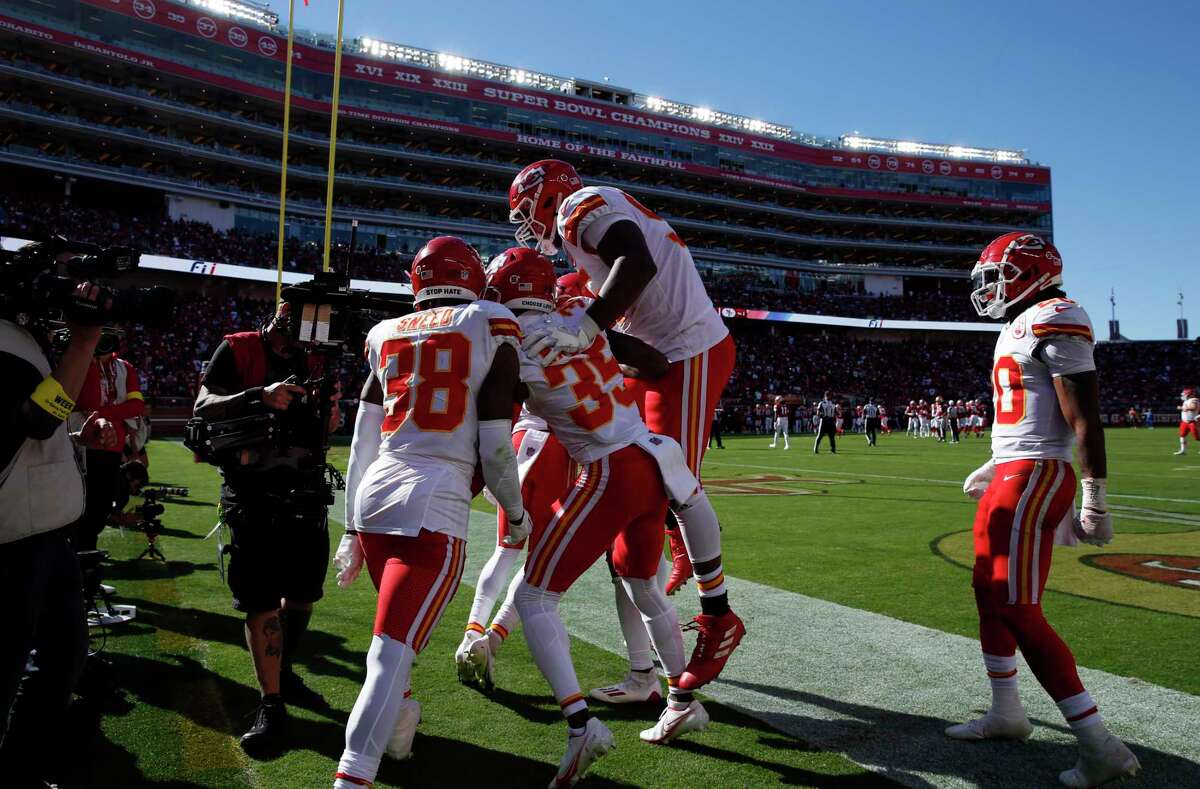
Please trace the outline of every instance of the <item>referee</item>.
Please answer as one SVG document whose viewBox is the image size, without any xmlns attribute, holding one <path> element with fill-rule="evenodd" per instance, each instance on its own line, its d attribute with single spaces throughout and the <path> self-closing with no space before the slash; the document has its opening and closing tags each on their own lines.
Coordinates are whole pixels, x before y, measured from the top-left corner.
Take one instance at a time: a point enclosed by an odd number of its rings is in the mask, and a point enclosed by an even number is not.
<svg viewBox="0 0 1200 789">
<path fill-rule="evenodd" d="M 814 454 L 819 454 L 819 448 L 822 437 L 828 436 L 831 454 L 836 454 L 836 433 L 835 422 L 836 406 L 830 398 L 830 393 L 826 390 L 821 401 L 817 404 L 816 409 L 819 420 L 816 437 L 814 443 Z"/>
<path fill-rule="evenodd" d="M 872 398 L 869 398 L 867 403 L 864 407 L 865 430 L 868 446 L 877 446 L 876 439 L 880 427 L 879 406 L 874 403 Z"/>
</svg>

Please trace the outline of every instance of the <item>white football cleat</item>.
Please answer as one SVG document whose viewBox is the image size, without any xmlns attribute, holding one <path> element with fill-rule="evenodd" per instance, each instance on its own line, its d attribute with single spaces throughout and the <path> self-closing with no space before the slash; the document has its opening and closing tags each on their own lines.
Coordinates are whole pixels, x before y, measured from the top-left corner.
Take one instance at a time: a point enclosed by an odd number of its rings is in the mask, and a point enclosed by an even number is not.
<svg viewBox="0 0 1200 789">
<path fill-rule="evenodd" d="M 494 688 L 493 672 L 494 668 L 494 657 L 491 647 L 491 639 L 487 637 L 480 637 L 472 642 L 468 649 L 467 659 L 471 667 L 473 680 L 485 690 L 489 691 Z"/>
<path fill-rule="evenodd" d="M 1187 450 L 1181 449 L 1173 453 L 1176 456 L 1185 455 Z"/>
<path fill-rule="evenodd" d="M 412 745 L 416 730 L 421 718 L 421 705 L 416 699 L 408 698 L 402 702 L 396 726 L 385 748 L 386 755 L 398 761 L 408 760 L 412 755 Z"/>
<path fill-rule="evenodd" d="M 640 739 L 644 742 L 661 745 L 666 744 L 685 733 L 704 729 L 710 720 L 708 713 L 698 701 L 693 700 L 684 710 L 674 710 L 668 705 L 661 713 L 657 723 L 654 727 L 640 732 Z"/>
<path fill-rule="evenodd" d="M 1004 715 L 990 711 L 982 717 L 945 728 L 945 734 L 952 739 L 974 741 L 993 739 L 1006 739 L 1024 741 L 1030 737 L 1033 731 L 1033 727 L 1023 710 L 1018 714 Z"/>
<path fill-rule="evenodd" d="M 592 689 L 589 694 L 590 698 L 612 704 L 642 703 L 652 701 L 656 702 L 661 700 L 661 682 L 655 670 L 640 672 L 630 670 L 618 685 Z"/>
<path fill-rule="evenodd" d="M 465 684 L 473 684 L 476 676 L 474 666 L 470 659 L 470 652 L 472 644 L 484 637 L 475 630 L 469 630 L 464 633 L 463 639 L 455 653 L 455 659 L 459 681 Z"/>
<path fill-rule="evenodd" d="M 1098 745 L 1092 745 L 1081 741 L 1079 758 L 1076 767 L 1060 773 L 1059 780 L 1064 786 L 1082 789 L 1100 786 L 1117 778 L 1132 777 L 1142 768 L 1137 758 L 1120 739 L 1109 733 Z"/>
<path fill-rule="evenodd" d="M 561 760 L 557 774 L 549 785 L 549 789 L 573 786 L 582 778 L 593 763 L 615 748 L 613 736 L 609 729 L 597 718 L 589 718 L 583 734 L 576 736 L 568 736 L 568 748 Z"/>
</svg>

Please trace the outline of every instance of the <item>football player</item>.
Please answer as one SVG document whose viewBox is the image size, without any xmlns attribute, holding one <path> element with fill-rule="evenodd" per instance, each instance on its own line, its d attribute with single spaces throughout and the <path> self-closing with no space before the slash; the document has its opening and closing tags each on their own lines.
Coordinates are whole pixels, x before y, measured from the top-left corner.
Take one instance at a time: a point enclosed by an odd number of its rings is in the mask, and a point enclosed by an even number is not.
<svg viewBox="0 0 1200 789">
<path fill-rule="evenodd" d="M 572 322 L 544 321 L 532 327 L 524 348 L 540 361 L 552 362 L 557 356 L 573 354 L 589 347 L 599 333 L 621 319 L 623 331 L 664 353 L 671 363 L 667 376 L 646 384 L 645 421 L 652 431 L 675 439 L 682 447 L 690 470 L 698 480 L 714 411 L 734 367 L 734 342 L 708 297 L 685 243 L 667 222 L 626 193 L 611 187 L 585 187 L 572 165 L 556 160 L 542 160 L 525 167 L 515 178 L 509 192 L 510 221 L 517 225 L 517 241 L 553 255 L 561 243 L 576 268 L 587 274 L 597 298 L 587 309 L 572 312 Z M 669 531 L 673 563 L 667 591 L 671 594 L 693 574 L 699 588 L 702 612 L 693 622 L 701 634 L 690 665 L 711 678 L 718 673 L 746 630 L 743 623 L 729 608 L 721 556 L 721 540 L 715 517 L 685 508 L 671 508 L 683 532 Z"/>
<path fill-rule="evenodd" d="M 983 717 L 947 728 L 946 733 L 957 740 L 1028 739 L 1033 728 L 1018 697 L 1016 650 L 1020 650 L 1040 684 L 1054 700 L 1079 742 L 1079 763 L 1058 776 L 1066 787 L 1092 787 L 1139 770 L 1138 760 L 1120 740 L 1108 732 L 1093 700 L 1081 683 L 1072 652 L 1044 617 L 1041 605 L 1055 539 L 1070 544 L 1074 538 L 1099 546 L 1113 539 L 1112 522 L 1106 505 L 1107 469 L 1090 319 L 1080 305 L 1066 298 L 1062 288 L 1062 260 L 1054 246 L 1036 235 L 1013 231 L 987 245 L 973 269 L 972 303 L 979 315 L 1005 321 L 994 351 L 993 381 L 995 418 L 992 434 L 992 459 L 966 479 L 963 491 L 979 501 L 974 526 L 975 556 L 973 583 L 979 616 L 983 660 L 992 691 L 992 705 Z M 1071 462 L 1073 443 L 1078 449 L 1083 493 L 1081 514 L 1074 514 L 1076 478 Z"/>
<path fill-rule="evenodd" d="M 918 437 L 920 425 L 918 409 L 915 401 L 911 399 L 904 413 L 907 420 L 907 434 L 911 437 Z"/>
<path fill-rule="evenodd" d="M 569 728 L 568 746 L 551 787 L 574 785 L 595 760 L 614 747 L 611 732 L 589 712 L 570 659 L 569 640 L 558 611 L 559 599 L 611 545 L 613 568 L 645 623 L 668 678 L 669 700 L 656 726 L 641 733 L 641 740 L 659 745 L 706 725 L 709 717 L 692 693 L 713 677 L 696 673 L 685 659 L 677 614 L 656 578 L 663 546 L 662 524 L 669 502 L 706 513 L 715 521 L 710 502 L 687 467 L 681 448 L 671 439 L 650 433 L 639 415 L 633 395 L 624 387 L 622 371 L 612 348 L 631 339 L 615 332 L 599 333 L 580 351 L 558 356 L 546 363 L 525 359 L 521 377 L 527 388 L 526 408 L 544 420 L 582 470 L 571 488 L 563 490 L 550 521 L 535 527 L 516 602 L 529 648 L 557 698 Z M 531 249 L 505 255 L 488 274 L 488 296 L 513 309 L 521 326 L 536 327 L 550 321 L 560 326 L 577 325 L 588 302 L 574 299 L 555 310 L 551 302 L 554 284 L 552 263 Z M 627 361 L 637 355 L 624 348 L 619 355 Z"/>
<path fill-rule="evenodd" d="M 421 710 L 409 691 L 412 665 L 455 593 L 463 570 L 474 472 L 478 461 L 488 487 L 507 515 L 509 538 L 517 542 L 530 532 L 530 520 L 523 507 L 511 437 L 514 398 L 519 380 L 519 326 L 508 308 L 478 298 L 484 286 L 484 271 L 477 252 L 461 239 L 443 236 L 430 240 L 414 257 L 410 272 L 416 313 L 377 324 L 368 335 L 365 349 L 370 372 L 362 394 L 352 442 L 346 494 L 346 533 L 335 555 L 339 586 L 349 586 L 365 564 L 378 593 L 374 633 L 368 653 L 366 678 L 348 721 L 345 747 L 335 775 L 335 789 L 370 786 L 384 754 L 407 759 Z"/>
<path fill-rule="evenodd" d="M 774 432 L 773 439 L 769 447 L 774 449 L 781 434 L 783 439 L 784 450 L 790 449 L 788 435 L 789 423 L 788 410 L 781 395 L 777 395 L 774 399 L 772 407 L 774 426 Z"/>
<path fill-rule="evenodd" d="M 1185 388 L 1181 394 L 1181 403 L 1178 409 L 1180 411 L 1179 448 L 1174 455 L 1186 455 L 1187 442 L 1189 435 L 1193 438 L 1200 440 L 1200 426 L 1197 422 L 1197 417 L 1200 412 L 1200 398 L 1196 397 L 1193 389 Z"/>
</svg>

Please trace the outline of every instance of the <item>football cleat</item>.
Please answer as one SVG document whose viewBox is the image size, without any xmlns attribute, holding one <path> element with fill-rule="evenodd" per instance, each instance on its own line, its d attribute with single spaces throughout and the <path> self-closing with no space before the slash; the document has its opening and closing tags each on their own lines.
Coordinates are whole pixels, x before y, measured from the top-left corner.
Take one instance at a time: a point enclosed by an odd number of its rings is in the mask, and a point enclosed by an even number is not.
<svg viewBox="0 0 1200 789">
<path fill-rule="evenodd" d="M 1187 454 L 1185 449 L 1181 449 L 1177 451 L 1172 454 L 1178 456 Z"/>
<path fill-rule="evenodd" d="M 670 742 L 685 733 L 704 729 L 710 720 L 708 714 L 702 705 L 697 701 L 693 700 L 684 710 L 673 710 L 669 705 L 663 710 L 655 726 L 649 729 L 641 731 L 639 736 L 643 742 L 662 745 Z"/>
<path fill-rule="evenodd" d="M 483 638 L 482 634 L 474 630 L 469 630 L 464 633 L 463 639 L 455 653 L 455 659 L 459 681 L 465 684 L 472 684 L 476 677 L 474 665 L 471 661 L 470 652 L 472 644 Z"/>
<path fill-rule="evenodd" d="M 589 694 L 590 698 L 612 704 L 644 703 L 652 701 L 657 702 L 661 700 L 661 682 L 655 671 L 638 672 L 630 670 L 620 683 L 611 686 L 592 689 Z"/>
<path fill-rule="evenodd" d="M 485 690 L 489 691 L 494 688 L 494 657 L 491 647 L 491 639 L 487 637 L 480 637 L 472 642 L 468 648 L 467 658 L 472 670 L 473 681 L 477 683 Z"/>
<path fill-rule="evenodd" d="M 977 741 L 993 739 L 1003 739 L 1025 741 L 1032 735 L 1033 727 L 1022 709 L 1018 715 L 1002 715 L 990 710 L 983 717 L 950 726 L 945 729 L 945 734 L 952 739 L 968 741 Z"/>
<path fill-rule="evenodd" d="M 682 587 L 693 574 L 693 569 L 691 561 L 687 553 L 686 546 L 679 529 L 667 529 L 667 535 L 672 557 L 672 565 L 665 588 L 666 595 L 672 595 Z"/>
<path fill-rule="evenodd" d="M 615 748 L 613 736 L 607 727 L 597 718 L 589 718 L 584 733 L 576 736 L 569 735 L 567 751 L 562 758 L 556 775 L 549 785 L 549 789 L 573 786 L 582 778 L 593 763 Z"/>
<path fill-rule="evenodd" d="M 385 748 L 386 755 L 395 760 L 400 761 L 406 760 L 412 757 L 412 745 L 417 727 L 421 719 L 421 705 L 416 699 L 406 698 L 401 704 L 400 713 L 396 726 Z"/>
<path fill-rule="evenodd" d="M 720 674 L 730 656 L 740 643 L 746 631 L 745 625 L 735 613 L 728 611 L 720 616 L 700 614 L 681 629 L 698 631 L 697 642 L 691 657 L 679 681 L 678 687 L 682 690 L 693 691 L 709 683 Z"/>
<path fill-rule="evenodd" d="M 1137 758 L 1122 741 L 1109 733 L 1099 744 L 1094 746 L 1081 741 L 1079 760 L 1074 768 L 1062 772 L 1059 776 L 1060 783 L 1068 787 L 1087 788 L 1100 786 L 1117 778 L 1132 777 L 1142 768 Z"/>
</svg>

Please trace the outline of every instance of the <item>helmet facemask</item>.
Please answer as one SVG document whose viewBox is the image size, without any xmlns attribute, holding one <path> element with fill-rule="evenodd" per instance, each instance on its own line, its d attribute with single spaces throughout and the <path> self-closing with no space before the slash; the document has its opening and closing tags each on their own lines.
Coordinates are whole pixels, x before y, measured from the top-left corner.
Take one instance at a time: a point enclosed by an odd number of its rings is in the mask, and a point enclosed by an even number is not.
<svg viewBox="0 0 1200 789">
<path fill-rule="evenodd" d="M 527 195 L 521 198 L 516 207 L 510 211 L 509 222 L 519 226 L 513 234 L 517 242 L 523 246 L 535 249 L 543 255 L 552 256 L 557 254 L 558 248 L 555 242 L 555 231 L 552 218 L 549 224 L 537 219 L 537 205 L 543 192 L 544 182 L 536 186 L 532 196 Z M 562 197 L 555 197 L 555 206 L 548 212 L 551 218 L 555 217 Z"/>
</svg>

